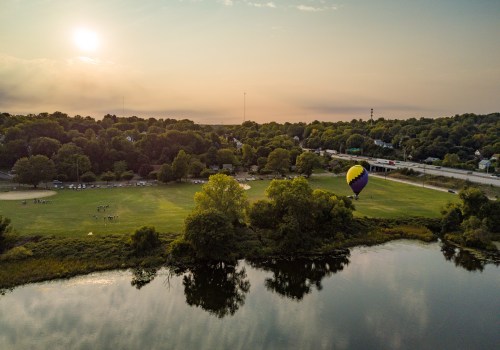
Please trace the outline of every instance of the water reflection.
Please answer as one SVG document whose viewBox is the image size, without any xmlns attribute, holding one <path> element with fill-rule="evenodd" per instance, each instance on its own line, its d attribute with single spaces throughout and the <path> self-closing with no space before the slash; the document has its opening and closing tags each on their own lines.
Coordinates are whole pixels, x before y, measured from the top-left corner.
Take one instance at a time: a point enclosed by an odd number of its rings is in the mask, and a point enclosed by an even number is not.
<svg viewBox="0 0 500 350">
<path fill-rule="evenodd" d="M 131 281 L 131 285 L 135 287 L 135 288 L 139 290 L 139 289 L 153 281 L 157 274 L 158 269 L 156 268 L 134 268 L 136 269 L 132 269 L 133 276 Z"/>
<path fill-rule="evenodd" d="M 482 272 L 487 264 L 487 261 L 479 259 L 472 254 L 468 251 L 449 245 L 443 244 L 441 247 L 441 251 L 443 255 L 447 261 L 454 262 L 455 266 L 463 268 L 468 271 L 478 271 Z"/>
<path fill-rule="evenodd" d="M 200 307 L 204 310 L 220 318 L 230 315 L 234 315 L 239 308 L 244 305 L 246 295 L 250 289 L 250 281 L 248 280 L 245 268 L 238 269 L 238 265 L 226 264 L 221 262 L 213 264 L 194 267 L 187 272 L 183 278 L 184 293 L 188 305 Z"/>
<path fill-rule="evenodd" d="M 349 264 L 348 253 L 345 255 L 334 257 L 326 257 L 314 259 L 272 260 L 257 262 L 250 262 L 253 267 L 272 272 L 274 276 L 265 279 L 265 285 L 268 290 L 275 292 L 284 297 L 299 301 L 307 294 L 311 293 L 314 288 L 318 290 L 322 289 L 321 281 L 325 278 L 341 270 Z"/>
</svg>

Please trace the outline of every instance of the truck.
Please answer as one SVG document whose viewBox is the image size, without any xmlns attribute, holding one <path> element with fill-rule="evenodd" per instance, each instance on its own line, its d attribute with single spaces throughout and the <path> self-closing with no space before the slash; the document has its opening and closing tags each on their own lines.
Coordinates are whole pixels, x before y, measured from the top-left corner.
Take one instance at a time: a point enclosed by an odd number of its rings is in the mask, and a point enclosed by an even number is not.
<svg viewBox="0 0 500 350">
<path fill-rule="evenodd" d="M 377 159 L 376 162 L 380 164 L 395 165 L 395 162 L 392 160 L 381 159 Z"/>
</svg>

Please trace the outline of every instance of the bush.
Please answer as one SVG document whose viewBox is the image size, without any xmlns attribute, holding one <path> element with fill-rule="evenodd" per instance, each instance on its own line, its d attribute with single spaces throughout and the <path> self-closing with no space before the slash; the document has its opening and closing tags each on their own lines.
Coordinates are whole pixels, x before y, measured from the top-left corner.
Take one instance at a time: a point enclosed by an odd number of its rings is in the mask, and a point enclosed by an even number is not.
<svg viewBox="0 0 500 350">
<path fill-rule="evenodd" d="M 93 172 L 89 171 L 81 175 L 80 180 L 86 183 L 88 183 L 95 182 L 97 179 L 96 175 Z"/>
<path fill-rule="evenodd" d="M 4 237 L 4 234 L 9 233 L 11 229 L 10 222 L 11 222 L 9 218 L 2 217 L 0 214 L 0 252 L 1 250 Z"/>
<path fill-rule="evenodd" d="M 23 260 L 21 259 L 24 259 L 33 256 L 33 252 L 23 246 L 19 246 L 11 249 L 7 251 L 7 252 L 0 256 L 0 261 Z"/>
<path fill-rule="evenodd" d="M 148 226 L 143 226 L 134 233 L 131 237 L 131 245 L 134 250 L 137 254 L 143 254 L 148 252 L 152 250 L 160 245 L 159 235 L 156 231 L 154 227 Z"/>
<path fill-rule="evenodd" d="M 173 241 L 170 245 L 168 250 L 167 253 L 171 254 L 171 256 L 175 259 L 183 259 L 190 258 L 195 256 L 195 253 L 193 247 L 190 242 L 186 241 L 183 236 L 181 236 Z"/>
<path fill-rule="evenodd" d="M 210 176 L 214 174 L 214 173 L 211 169 L 205 168 L 207 169 L 202 170 L 200 174 L 200 177 L 208 179 Z"/>
</svg>

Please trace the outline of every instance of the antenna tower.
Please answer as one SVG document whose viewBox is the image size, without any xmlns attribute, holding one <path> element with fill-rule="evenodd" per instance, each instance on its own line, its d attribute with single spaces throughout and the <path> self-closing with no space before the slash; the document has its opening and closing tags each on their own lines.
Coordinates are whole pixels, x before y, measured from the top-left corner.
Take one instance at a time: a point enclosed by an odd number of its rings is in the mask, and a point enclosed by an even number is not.
<svg viewBox="0 0 500 350">
<path fill-rule="evenodd" d="M 243 122 L 245 122 L 246 118 L 246 92 L 244 92 L 244 104 L 243 113 L 244 111 L 243 116 Z"/>
</svg>

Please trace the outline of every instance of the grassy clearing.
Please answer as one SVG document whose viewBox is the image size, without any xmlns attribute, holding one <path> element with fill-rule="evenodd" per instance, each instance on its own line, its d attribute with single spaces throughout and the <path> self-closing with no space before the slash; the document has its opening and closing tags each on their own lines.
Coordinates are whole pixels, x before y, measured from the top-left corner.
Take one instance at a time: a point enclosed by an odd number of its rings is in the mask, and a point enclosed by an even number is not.
<svg viewBox="0 0 500 350">
<path fill-rule="evenodd" d="M 178 231 L 182 228 L 184 218 L 194 205 L 193 200 L 194 193 L 200 189 L 200 185 L 194 185 L 186 183 L 151 187 L 112 188 L 88 189 L 83 191 L 61 190 L 54 196 L 50 197 L 50 204 L 35 204 L 33 200 L 27 200 L 27 204 L 23 205 L 21 201 L 0 201 L 0 214 L 11 219 L 12 225 L 18 233 L 30 235 L 34 234 L 82 237 L 91 232 L 95 235 L 122 234 L 130 234 L 142 225 L 153 225 L 161 232 Z M 98 211 L 96 207 L 110 205 L 104 210 Z M 118 216 L 112 220 L 104 218 L 109 216 Z"/>
<path fill-rule="evenodd" d="M 458 201 L 457 196 L 452 194 L 414 186 L 383 179 L 371 177 L 368 184 L 359 196 L 359 200 L 354 201 L 356 209 L 355 216 L 363 216 L 385 218 L 392 218 L 412 216 L 420 216 L 424 217 L 435 218 L 440 216 L 440 209 L 449 201 L 453 202 Z M 317 188 L 323 188 L 342 195 L 351 195 L 352 193 L 343 176 L 335 177 L 312 177 L 310 181 L 312 187 Z"/>
<path fill-rule="evenodd" d="M 95 236 L 114 234 L 130 234 L 143 225 L 151 225 L 161 232 L 181 232 L 185 218 L 194 206 L 193 197 L 195 192 L 201 190 L 201 185 L 183 183 L 146 187 L 106 188 L 98 189 L 87 189 L 83 191 L 61 190 L 54 196 L 48 198 L 50 204 L 34 204 L 33 200 L 28 200 L 25 206 L 19 201 L 0 201 L 0 215 L 10 218 L 13 226 L 18 233 L 24 235 L 53 235 L 61 237 L 85 237 L 90 231 Z M 451 194 L 375 178 L 370 178 L 369 183 L 355 203 L 357 216 L 389 218 L 410 216 L 438 217 L 440 208 L 449 201 L 457 201 L 457 196 Z M 330 175 L 319 175 L 310 179 L 311 187 L 326 189 L 342 195 L 352 194 L 343 177 L 334 177 Z M 252 189 L 246 191 L 251 202 L 265 197 L 265 190 L 269 184 L 268 180 L 248 182 Z M 105 211 L 96 211 L 99 205 L 110 205 Z M 103 218 L 111 215 L 118 217 L 111 221 Z"/>
</svg>

